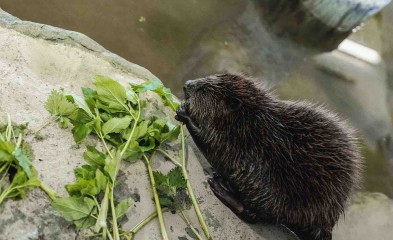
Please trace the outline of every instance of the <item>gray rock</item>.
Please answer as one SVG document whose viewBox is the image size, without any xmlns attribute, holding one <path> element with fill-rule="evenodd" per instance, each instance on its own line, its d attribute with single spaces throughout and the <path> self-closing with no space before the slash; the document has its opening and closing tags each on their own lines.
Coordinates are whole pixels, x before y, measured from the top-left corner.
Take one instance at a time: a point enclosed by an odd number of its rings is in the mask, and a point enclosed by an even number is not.
<svg viewBox="0 0 393 240">
<path fill-rule="evenodd" d="M 388 240 L 392 239 L 393 233 L 393 201 L 384 195 L 379 193 L 363 193 L 357 195 L 352 202 L 352 204 L 347 209 L 344 217 L 341 218 L 333 233 L 333 239 L 358 240 L 363 239 Z"/>
<path fill-rule="evenodd" d="M 79 93 L 82 86 L 91 85 L 91 78 L 98 73 L 123 82 L 139 82 L 156 77 L 147 70 L 127 61 L 109 52 L 92 40 L 82 34 L 40 24 L 22 21 L 0 10 L 0 101 L 1 117 L 5 118 L 5 113 L 10 113 L 15 123 L 29 123 L 29 128 L 34 131 L 44 124 L 49 116 L 44 107 L 44 103 L 52 89 L 64 88 L 64 92 Z M 28 198 L 22 201 L 6 201 L 0 213 L 0 239 L 74 239 L 78 236 L 71 223 L 64 221 L 50 206 L 50 200 L 37 188 L 29 193 Z M 66 196 L 64 185 L 74 181 L 73 169 L 84 162 L 82 155 L 86 144 L 76 146 L 69 130 L 60 129 L 54 124 L 42 130 L 43 140 L 38 141 L 32 137 L 27 139 L 31 144 L 37 160 L 33 163 L 39 173 L 41 180 L 61 195 Z M 204 214 L 215 239 L 288 239 L 286 229 L 274 227 L 260 227 L 250 226 L 242 222 L 216 199 L 207 187 L 205 174 L 192 149 L 188 147 L 188 156 L 191 182 Z M 141 162 L 133 164 L 124 163 L 122 178 L 123 184 L 119 185 L 117 195 L 122 196 L 132 196 L 135 200 L 135 207 L 127 215 L 128 220 L 123 225 L 124 230 L 129 230 L 155 210 L 145 165 Z M 185 223 L 176 214 L 164 213 L 170 239 L 193 239 L 187 232 Z M 135 239 L 161 239 L 157 221 L 154 220 L 136 235 Z M 160 170 L 167 171 L 172 165 L 159 156 L 153 166 L 160 166 Z M 157 97 L 151 94 L 145 97 L 154 105 L 163 108 Z M 187 213 L 194 224 L 201 231 L 192 209 Z M 166 115 L 173 117 L 173 113 L 164 108 Z M 83 233 L 79 233 L 78 238 L 82 238 Z"/>
</svg>

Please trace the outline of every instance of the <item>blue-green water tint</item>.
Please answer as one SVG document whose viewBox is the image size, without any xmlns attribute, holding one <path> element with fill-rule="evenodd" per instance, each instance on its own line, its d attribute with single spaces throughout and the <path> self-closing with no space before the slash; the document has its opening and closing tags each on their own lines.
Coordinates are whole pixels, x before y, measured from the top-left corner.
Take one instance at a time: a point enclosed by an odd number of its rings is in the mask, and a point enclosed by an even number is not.
<svg viewBox="0 0 393 240">
<path fill-rule="evenodd" d="M 223 71 L 243 72 L 264 80 L 276 88 L 278 94 L 284 99 L 306 99 L 324 104 L 336 111 L 346 118 L 358 129 L 363 141 L 363 152 L 366 160 L 364 186 L 366 190 L 383 192 L 393 198 L 392 164 L 388 163 L 393 156 L 380 141 L 391 132 L 393 103 L 391 93 L 393 84 L 388 84 L 392 74 L 393 58 L 392 24 L 393 20 L 393 7 L 390 6 L 378 16 L 379 21 L 373 20 L 355 34 L 351 38 L 380 52 L 386 63 L 387 69 L 371 66 L 366 74 L 355 75 L 354 82 L 349 82 L 320 69 L 314 62 L 313 57 L 321 52 L 314 49 L 310 49 L 299 43 L 293 43 L 288 34 L 290 29 L 296 29 L 295 21 L 297 17 L 289 14 L 281 15 L 269 24 L 263 14 L 267 12 L 259 3 L 268 1 L 206 0 L 182 0 L 162 1 L 152 0 L 140 1 L 120 0 L 116 1 L 94 0 L 89 1 L 37 0 L 33 1 L 15 0 L 0 0 L 0 7 L 21 19 L 47 24 L 84 33 L 95 40 L 109 50 L 152 71 L 178 96 L 182 97 L 182 85 L 185 80 Z M 348 56 L 343 56 L 347 67 L 345 72 L 356 72 L 363 63 Z M 322 46 L 329 41 L 329 30 L 316 43 Z M 285 31 L 273 31 L 275 23 L 282 26 Z M 365 12 L 365 16 L 373 13 L 374 9 L 370 8 Z M 319 33 L 317 28 L 310 37 L 317 37 Z M 316 26 L 310 21 L 311 30 Z M 380 100 L 370 105 L 376 98 Z"/>
</svg>

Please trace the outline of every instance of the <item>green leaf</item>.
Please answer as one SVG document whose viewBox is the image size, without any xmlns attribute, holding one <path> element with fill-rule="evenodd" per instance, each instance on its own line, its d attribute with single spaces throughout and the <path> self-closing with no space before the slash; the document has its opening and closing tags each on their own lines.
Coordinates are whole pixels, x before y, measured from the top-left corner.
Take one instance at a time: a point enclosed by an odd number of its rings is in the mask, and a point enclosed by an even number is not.
<svg viewBox="0 0 393 240">
<path fill-rule="evenodd" d="M 14 159 L 13 155 L 7 152 L 0 149 L 0 163 L 3 162 L 8 162 Z"/>
<path fill-rule="evenodd" d="M 137 141 L 131 141 L 123 156 L 123 159 L 129 162 L 133 163 L 141 159 L 143 153 Z M 118 148 L 122 149 L 125 145 L 125 143 Z"/>
<path fill-rule="evenodd" d="M 86 87 L 82 87 L 82 92 L 85 98 L 96 98 L 97 96 L 97 91 L 94 90 L 90 88 Z"/>
<path fill-rule="evenodd" d="M 150 90 L 150 91 L 154 91 L 158 89 L 163 87 L 162 83 L 160 81 L 156 80 L 152 80 L 139 84 L 130 84 L 136 92 L 142 92 Z"/>
<path fill-rule="evenodd" d="M 117 110 L 127 110 L 127 107 L 125 107 L 126 96 L 126 92 L 123 86 L 119 83 L 107 77 L 101 76 L 99 75 L 94 78 L 94 83 L 97 89 L 97 95 L 98 99 L 104 103 L 110 108 Z"/>
<path fill-rule="evenodd" d="M 167 176 L 169 185 L 178 188 L 186 188 L 187 186 L 186 180 L 185 182 L 182 172 L 182 170 L 180 167 L 176 167 L 171 170 L 170 171 Z"/>
<path fill-rule="evenodd" d="M 100 190 L 101 190 L 105 189 L 107 182 L 107 178 L 98 168 L 96 171 L 95 177 L 96 183 Z"/>
<path fill-rule="evenodd" d="M 118 133 L 123 130 L 127 128 L 130 125 L 132 118 L 131 116 L 126 116 L 122 118 L 113 118 L 111 119 L 102 126 L 102 132 L 106 135 L 110 133 Z"/>
<path fill-rule="evenodd" d="M 133 140 L 137 140 L 144 137 L 147 133 L 148 129 L 148 124 L 149 126 L 150 121 L 141 121 L 137 126 L 135 130 L 131 139 Z M 128 128 L 123 131 L 122 132 L 122 138 L 127 141 L 132 131 L 132 129 L 130 128 Z"/>
<path fill-rule="evenodd" d="M 99 151 L 94 147 L 92 146 L 88 146 L 86 152 L 84 152 L 83 156 L 86 162 L 91 165 L 93 166 L 100 167 L 104 167 L 105 165 L 105 161 L 106 155 L 103 153 Z"/>
<path fill-rule="evenodd" d="M 17 173 L 16 173 L 12 182 L 10 186 L 11 191 L 7 194 L 7 198 L 14 198 L 18 197 L 23 199 L 24 198 L 25 198 L 27 194 L 27 190 L 31 188 L 40 186 L 41 182 L 36 178 L 34 178 L 28 179 L 26 174 L 25 172 L 21 170 L 17 170 Z"/>
<path fill-rule="evenodd" d="M 90 134 L 93 129 L 93 122 L 90 122 L 90 123 L 78 125 L 74 125 L 74 127 L 72 130 L 73 135 L 75 143 L 79 143 L 83 140 Z"/>
<path fill-rule="evenodd" d="M 15 149 L 15 144 L 11 142 L 5 141 L 0 141 L 0 150 L 2 150 L 9 154 L 12 154 Z"/>
<path fill-rule="evenodd" d="M 163 101 L 164 105 L 171 107 L 171 108 L 174 112 L 179 106 L 179 103 L 174 101 L 173 100 L 173 96 L 169 88 L 167 88 L 163 87 L 161 91 L 163 92 L 158 93 L 161 97 Z"/>
<path fill-rule="evenodd" d="M 68 117 L 71 121 L 73 125 L 77 125 L 86 124 L 92 121 L 95 118 L 93 118 L 86 113 L 83 109 L 78 109 L 75 111 L 69 116 Z"/>
<path fill-rule="evenodd" d="M 37 187 L 41 186 L 41 181 L 39 179 L 35 178 L 32 178 L 30 179 L 22 185 L 20 186 L 28 188 L 33 187 Z"/>
<path fill-rule="evenodd" d="M 168 178 L 167 175 L 165 175 L 157 171 L 154 171 L 153 174 L 154 178 L 156 182 L 156 186 L 158 191 L 159 196 L 162 197 L 174 196 L 176 192 L 176 189 L 171 187 L 169 184 Z"/>
<path fill-rule="evenodd" d="M 93 124 L 95 132 L 99 132 L 102 131 L 102 121 L 100 117 L 98 116 L 97 115 L 93 121 Z"/>
<path fill-rule="evenodd" d="M 168 119 L 163 118 L 161 119 L 156 119 L 152 124 L 152 126 L 154 129 L 161 130 L 163 129 L 168 121 Z"/>
<path fill-rule="evenodd" d="M 166 175 L 165 175 L 162 173 L 158 171 L 153 171 L 153 175 L 156 183 L 158 185 L 167 184 L 167 179 Z"/>
<path fill-rule="evenodd" d="M 155 148 L 156 146 L 156 142 L 154 138 L 149 138 L 146 140 L 140 141 L 139 144 L 140 150 L 143 152 L 147 152 Z"/>
<path fill-rule="evenodd" d="M 2 141 L 0 141 L 0 162 L 5 162 L 12 161 L 14 158 L 13 153 L 15 149 L 15 144 L 10 142 Z"/>
<path fill-rule="evenodd" d="M 169 131 L 168 128 L 167 124 L 169 120 L 166 118 L 162 118 L 164 119 L 157 119 L 149 126 L 148 130 L 149 134 L 155 138 L 159 143 L 162 143 L 163 139 L 162 141 L 163 137 L 162 134 L 167 132 Z"/>
<path fill-rule="evenodd" d="M 70 221 L 83 219 L 89 217 L 94 213 L 93 209 L 95 205 L 93 200 L 89 199 L 90 198 L 74 197 L 67 197 L 65 198 L 59 198 L 53 201 L 52 206 L 55 210 L 61 214 L 66 220 Z"/>
<path fill-rule="evenodd" d="M 180 126 L 176 126 L 175 128 L 166 133 L 163 133 L 162 135 L 161 142 L 168 141 L 172 141 L 178 139 L 178 137 L 180 133 Z"/>
<path fill-rule="evenodd" d="M 126 89 L 126 96 L 127 100 L 131 102 L 132 104 L 136 105 L 137 103 L 137 95 L 134 91 L 130 86 L 127 86 Z"/>
<path fill-rule="evenodd" d="M 105 122 L 109 121 L 110 119 L 114 117 L 113 115 L 107 112 L 101 112 L 99 115 L 99 116 L 101 119 L 102 120 Z"/>
<path fill-rule="evenodd" d="M 150 80 L 140 84 L 130 84 L 136 92 L 152 91 L 159 95 L 163 101 L 164 105 L 168 106 L 174 111 L 178 108 L 179 104 L 178 103 L 173 101 L 173 96 L 169 88 L 165 88 L 159 80 Z"/>
<path fill-rule="evenodd" d="M 123 113 L 125 112 L 124 108 L 120 109 L 116 108 L 113 108 L 104 104 L 99 101 L 97 101 L 96 106 L 98 110 L 99 108 L 100 112 L 102 111 L 112 114 Z"/>
<path fill-rule="evenodd" d="M 116 216 L 119 221 L 126 213 L 132 205 L 133 204 L 133 200 L 130 198 L 128 198 L 122 201 L 118 204 L 116 205 L 115 210 Z"/>
<path fill-rule="evenodd" d="M 186 188 L 186 182 L 182 174 L 182 169 L 179 167 L 174 167 L 169 173 L 165 175 L 157 171 L 153 172 L 157 187 L 165 196 L 174 197 L 177 191 Z"/>
<path fill-rule="evenodd" d="M 113 153 L 113 158 L 112 158 L 108 155 L 105 160 L 105 165 L 104 169 L 106 173 L 110 176 L 112 183 L 115 182 L 115 178 L 117 174 L 119 165 L 120 158 L 120 151 L 118 151 Z"/>
<path fill-rule="evenodd" d="M 100 191 L 100 189 L 96 186 L 96 182 L 95 179 L 85 180 L 87 179 L 79 178 L 75 184 L 69 184 L 65 185 L 65 187 L 70 196 L 85 196 L 90 195 L 94 196 L 98 194 Z"/>
<path fill-rule="evenodd" d="M 83 230 L 87 229 L 91 227 L 96 223 L 96 219 L 94 217 L 90 216 L 88 217 L 76 220 L 73 221 L 73 222 L 75 225 L 77 230 Z"/>
<path fill-rule="evenodd" d="M 173 202 L 170 198 L 164 197 L 160 197 L 159 200 L 161 206 L 164 207 L 168 207 L 172 205 L 173 203 Z"/>
<path fill-rule="evenodd" d="M 19 148 L 14 151 L 14 156 L 17 160 L 18 161 L 18 165 L 22 167 L 26 174 L 29 178 L 32 176 L 31 169 L 31 163 L 26 156 L 26 154 L 25 156 L 20 148 Z"/>
<path fill-rule="evenodd" d="M 64 129 L 68 128 L 68 127 L 70 124 L 70 120 L 68 118 L 61 116 L 59 120 L 59 127 Z"/>
<path fill-rule="evenodd" d="M 180 127 L 173 124 L 169 119 L 170 118 L 164 118 L 160 119 L 157 119 L 150 125 L 148 129 L 148 133 L 156 139 L 160 144 L 165 141 L 170 141 L 175 140 L 177 139 L 180 132 Z"/>
<path fill-rule="evenodd" d="M 96 168 L 95 166 L 87 165 L 82 165 L 84 166 L 74 169 L 74 173 L 77 179 L 82 178 L 88 180 L 93 179 L 95 178 L 95 174 Z"/>
<path fill-rule="evenodd" d="M 66 99 L 62 92 L 57 92 L 59 91 L 52 90 L 52 91 L 45 104 L 45 107 L 49 113 L 50 112 L 53 115 L 64 116 L 68 116 L 72 114 L 76 109 L 76 105 L 72 103 Z"/>
<path fill-rule="evenodd" d="M 17 171 L 17 172 L 14 176 L 13 180 L 11 184 L 14 188 L 14 186 L 22 185 L 28 181 L 28 177 L 26 173 L 23 171 Z"/>
<path fill-rule="evenodd" d="M 68 95 L 71 96 L 73 98 L 74 102 L 77 106 L 80 110 L 81 109 L 92 118 L 94 117 L 94 116 L 89 107 L 87 103 L 84 98 L 81 97 L 76 95 Z"/>
<path fill-rule="evenodd" d="M 153 172 L 154 178 L 156 181 L 157 190 L 160 200 L 161 206 L 167 207 L 173 211 L 189 209 L 191 205 L 191 201 L 186 191 L 186 182 L 182 174 L 182 169 L 179 167 L 174 168 L 168 173 L 166 175 L 156 171 Z"/>
</svg>

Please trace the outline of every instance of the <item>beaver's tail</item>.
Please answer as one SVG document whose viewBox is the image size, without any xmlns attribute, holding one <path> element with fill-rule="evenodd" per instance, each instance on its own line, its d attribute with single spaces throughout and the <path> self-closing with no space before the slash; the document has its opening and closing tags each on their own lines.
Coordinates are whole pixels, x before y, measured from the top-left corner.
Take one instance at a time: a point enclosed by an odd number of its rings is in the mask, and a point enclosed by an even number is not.
<svg viewBox="0 0 393 240">
<path fill-rule="evenodd" d="M 294 233 L 295 233 L 300 240 L 332 240 L 332 229 L 328 229 L 317 227 L 301 227 L 292 225 L 288 226 L 289 225 L 285 226 Z"/>
</svg>

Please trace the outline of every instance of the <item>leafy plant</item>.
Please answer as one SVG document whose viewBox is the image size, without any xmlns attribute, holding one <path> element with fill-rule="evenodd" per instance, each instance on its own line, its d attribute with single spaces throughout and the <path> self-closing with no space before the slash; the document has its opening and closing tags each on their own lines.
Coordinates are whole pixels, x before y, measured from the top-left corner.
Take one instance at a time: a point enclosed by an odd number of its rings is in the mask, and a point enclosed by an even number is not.
<svg viewBox="0 0 393 240">
<path fill-rule="evenodd" d="M 180 167 L 176 167 L 171 170 L 168 174 L 163 174 L 158 171 L 154 171 L 153 174 L 156 181 L 156 185 L 160 198 L 159 198 L 161 206 L 168 207 L 171 211 L 175 212 L 176 210 L 180 210 L 189 209 L 191 203 L 188 197 L 184 191 L 186 188 L 186 182 L 183 177 Z"/>
<path fill-rule="evenodd" d="M 152 91 L 158 94 L 166 105 L 175 110 L 179 104 L 174 102 L 170 90 L 162 86 L 160 82 L 150 81 L 140 84 L 132 84 L 125 86 L 109 78 L 102 76 L 96 76 L 93 81 L 96 89 L 82 88 L 83 97 L 75 95 L 66 95 L 62 92 L 52 91 L 45 105 L 48 111 L 59 120 L 61 127 L 72 126 L 72 132 L 75 142 L 79 143 L 92 133 L 100 139 L 102 149 L 98 146 L 88 146 L 83 156 L 86 164 L 74 170 L 76 182 L 65 186 L 69 197 L 55 199 L 52 206 L 66 219 L 74 222 L 78 230 L 94 227 L 94 236 L 98 234 L 103 237 L 116 240 L 123 236 L 129 239 L 133 237 L 135 233 L 152 219 L 158 217 L 162 238 L 168 239 L 165 227 L 162 208 L 182 211 L 190 205 L 187 193 L 191 187 L 189 183 L 184 163 L 184 167 L 172 159 L 179 166 L 171 171 L 166 175 L 153 171 L 150 162 L 156 150 L 169 156 L 161 147 L 164 142 L 176 140 L 181 132 L 183 139 L 182 143 L 184 146 L 184 134 L 182 126 L 177 126 L 171 122 L 169 118 L 158 118 L 154 116 L 145 116 L 143 109 L 147 104 L 140 99 L 140 94 L 146 91 Z M 122 159 L 130 162 L 134 162 L 143 159 L 147 168 L 157 211 L 144 220 L 129 232 L 119 229 L 118 221 L 122 218 L 132 205 L 132 200 L 129 198 L 119 202 L 114 194 L 114 188 L 117 182 L 117 177 Z M 195 197 L 192 192 L 190 195 L 192 203 L 196 203 Z M 169 185 L 165 187 L 167 180 Z M 181 213 L 183 220 L 185 215 Z"/>
<path fill-rule="evenodd" d="M 0 128 L 0 206 L 4 200 L 8 198 L 25 198 L 29 189 L 36 187 L 41 187 L 53 201 L 56 197 L 56 193 L 43 184 L 39 179 L 36 171 L 28 157 L 26 144 L 23 140 L 23 133 L 27 125 L 13 126 L 10 117 L 8 114 L 7 124 Z"/>
<path fill-rule="evenodd" d="M 159 148 L 156 150 L 163 154 L 171 160 L 176 166 L 180 166 L 182 170 L 183 176 L 186 183 L 187 190 L 189 195 L 196 214 L 206 237 L 210 240 L 212 237 L 205 221 L 203 217 L 192 188 L 190 183 L 188 179 L 187 165 L 186 161 L 185 146 L 185 138 L 184 129 L 183 125 L 180 125 L 181 144 L 182 148 L 181 150 L 182 154 L 181 164 L 174 159 L 165 151 Z M 147 81 L 139 85 L 134 86 L 139 92 L 146 91 L 152 91 L 159 95 L 166 106 L 170 107 L 171 110 L 175 112 L 179 105 L 179 104 L 173 101 L 173 97 L 169 89 L 164 87 L 159 81 Z"/>
</svg>

